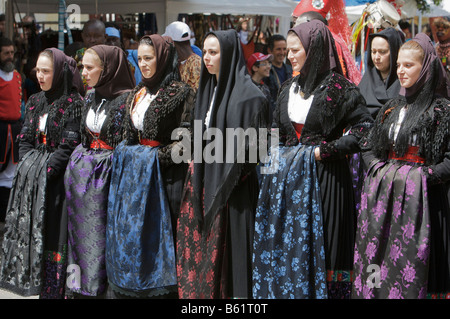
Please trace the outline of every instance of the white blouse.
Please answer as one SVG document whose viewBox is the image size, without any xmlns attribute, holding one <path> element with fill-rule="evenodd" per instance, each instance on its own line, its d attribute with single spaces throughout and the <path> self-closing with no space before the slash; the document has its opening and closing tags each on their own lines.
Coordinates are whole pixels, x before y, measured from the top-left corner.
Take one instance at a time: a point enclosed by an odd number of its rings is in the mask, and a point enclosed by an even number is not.
<svg viewBox="0 0 450 319">
<path fill-rule="evenodd" d="M 312 95 L 307 99 L 305 99 L 301 96 L 299 84 L 295 82 L 291 86 L 289 91 L 288 110 L 288 114 L 291 121 L 300 124 L 304 124 L 307 116 L 309 112 L 314 96 Z M 298 86 L 298 92 L 295 94 L 295 90 Z"/>
<path fill-rule="evenodd" d="M 131 113 L 131 117 L 133 124 L 137 130 L 143 131 L 144 127 L 144 120 L 145 114 L 149 107 L 152 101 L 156 98 L 157 94 L 153 95 L 147 92 L 144 97 L 139 100 L 134 107 Z"/>
<path fill-rule="evenodd" d="M 398 136 L 399 131 L 404 119 L 407 109 L 406 107 L 403 107 L 400 111 L 398 119 L 396 123 L 391 125 L 390 132 L 390 136 L 394 137 L 393 138 L 394 144 Z M 411 135 L 410 141 L 411 145 L 416 145 L 417 139 L 417 135 L 413 135 L 412 137 Z"/>
<path fill-rule="evenodd" d="M 12 80 L 13 78 L 14 72 L 6 72 L 2 70 L 0 70 L 0 79 L 1 77 L 4 81 L 8 82 Z"/>
<path fill-rule="evenodd" d="M 40 132 L 45 134 L 46 132 L 46 127 L 47 123 L 48 113 L 45 114 L 39 117 L 39 130 Z"/>
<path fill-rule="evenodd" d="M 390 132 L 390 136 L 393 136 L 393 141 L 396 141 L 400 128 L 405 116 L 406 110 L 406 109 L 404 106 L 400 111 L 398 119 L 396 123 L 391 125 Z"/>
<path fill-rule="evenodd" d="M 100 133 L 104 122 L 106 118 L 106 109 L 102 109 L 99 113 L 98 109 L 100 111 L 102 104 L 107 100 L 103 99 L 100 105 L 97 109 L 97 111 L 94 111 L 91 107 L 88 113 L 86 119 L 86 125 L 89 130 L 94 133 Z"/>
</svg>

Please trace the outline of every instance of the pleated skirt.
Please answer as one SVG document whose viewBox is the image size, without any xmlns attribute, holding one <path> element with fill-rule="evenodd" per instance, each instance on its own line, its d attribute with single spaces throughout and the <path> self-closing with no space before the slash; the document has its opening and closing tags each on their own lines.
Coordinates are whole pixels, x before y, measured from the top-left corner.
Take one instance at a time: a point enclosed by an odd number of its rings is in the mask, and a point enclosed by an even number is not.
<svg viewBox="0 0 450 319">
<path fill-rule="evenodd" d="M 51 153 L 41 149 L 33 149 L 26 154 L 18 164 L 12 186 L 5 223 L 5 233 L 2 245 L 2 261 L 0 271 L 0 287 L 23 296 L 40 295 L 41 298 L 59 299 L 65 297 L 65 287 L 67 260 L 67 221 L 63 213 L 65 209 L 65 197 L 63 181 L 63 175 L 57 176 L 51 180 L 47 181 L 47 164 Z"/>
<path fill-rule="evenodd" d="M 279 166 L 274 174 L 261 174 L 262 180 L 256 213 L 253 259 L 253 298 L 258 299 L 327 299 L 326 270 L 322 202 L 313 147 L 299 145 L 294 147 L 280 147 L 279 154 L 272 154 L 272 162 L 268 165 L 274 165 L 277 155 L 279 160 Z"/>
<path fill-rule="evenodd" d="M 308 267 L 301 276 L 293 272 L 285 272 L 286 266 L 282 268 L 276 267 L 284 271 L 272 278 L 260 270 L 253 275 L 254 280 L 262 280 L 257 277 L 264 275 L 266 283 L 271 280 L 272 288 L 266 288 L 264 293 L 260 295 L 255 295 L 255 290 L 261 287 L 254 287 L 254 296 L 265 298 L 313 298 L 350 299 L 353 276 L 353 258 L 356 214 L 353 186 L 348 161 L 344 159 L 323 162 L 314 160 L 314 147 L 298 145 L 290 148 L 280 147 L 280 169 L 276 177 L 264 177 L 269 185 L 270 193 L 263 186 L 260 195 L 259 202 L 265 204 L 260 207 L 260 216 L 272 216 L 268 219 L 257 220 L 256 228 L 263 237 L 267 231 L 272 232 L 273 241 L 272 245 L 278 245 L 288 237 L 292 237 L 294 241 L 313 240 L 315 246 L 310 246 L 308 252 L 302 258 L 313 258 Z M 296 211 L 301 212 L 303 217 L 307 218 L 300 227 L 287 227 L 286 222 L 290 222 Z M 286 255 L 285 247 L 278 250 L 283 253 L 283 263 L 292 267 L 294 262 L 298 262 L 300 256 Z M 311 192 L 313 188 L 314 193 L 302 200 L 301 207 L 292 200 L 301 192 Z M 261 258 L 255 250 L 254 261 L 260 259 L 259 264 L 261 268 Z M 302 227 L 309 227 L 310 234 L 305 233 Z M 275 263 L 279 261 L 279 256 L 272 256 Z M 285 282 L 287 286 L 277 287 L 280 282 Z M 269 219 L 272 223 L 272 227 L 267 229 Z M 255 237 L 255 246 L 261 239 Z M 264 228 L 259 230 L 261 223 L 265 223 Z M 272 212 L 284 212 L 278 216 Z M 274 207 L 272 203 L 278 203 L 278 207 Z M 294 234 L 292 229 L 297 229 Z"/>
<path fill-rule="evenodd" d="M 189 166 L 181 204 L 180 214 L 177 225 L 177 262 L 178 294 L 180 299 L 217 299 L 240 298 L 247 299 L 252 297 L 251 259 L 253 246 L 255 209 L 258 193 L 258 178 L 255 170 L 243 177 L 233 190 L 223 210 L 215 215 L 211 228 L 204 227 L 203 222 L 195 217 L 192 199 L 194 195 L 192 183 L 193 169 L 193 163 Z"/>
<path fill-rule="evenodd" d="M 361 206 L 357 221 L 357 230 L 354 261 L 355 281 L 352 297 L 370 299 L 416 299 L 425 298 L 427 293 L 431 232 L 430 210 L 426 178 L 421 167 L 395 161 L 380 162 L 373 162 L 368 170 L 361 199 Z"/>
<path fill-rule="evenodd" d="M 105 292 L 107 285 L 105 258 L 106 236 L 106 221 L 109 189 L 110 185 L 112 165 L 112 150 L 98 149 L 87 149 L 80 144 L 71 155 L 65 175 L 65 185 L 67 205 L 68 231 L 68 265 L 70 276 L 68 280 L 68 290 L 86 296 L 98 296 Z"/>
<path fill-rule="evenodd" d="M 325 252 L 327 276 L 328 299 L 350 299 L 354 277 L 353 272 L 353 258 L 355 238 L 356 216 L 356 204 L 349 164 L 347 159 L 339 159 L 337 160 L 323 162 L 317 160 L 317 173 L 319 180 L 322 203 L 322 208 L 324 231 Z"/>
</svg>

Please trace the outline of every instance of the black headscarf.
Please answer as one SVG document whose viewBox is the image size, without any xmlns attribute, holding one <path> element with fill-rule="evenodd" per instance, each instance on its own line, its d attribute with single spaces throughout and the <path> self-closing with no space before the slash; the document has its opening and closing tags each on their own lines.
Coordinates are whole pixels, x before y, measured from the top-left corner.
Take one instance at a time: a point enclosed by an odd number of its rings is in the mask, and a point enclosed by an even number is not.
<svg viewBox="0 0 450 319">
<path fill-rule="evenodd" d="M 377 33 L 369 35 L 367 68 L 361 81 L 358 86 L 366 101 L 367 106 L 373 118 L 375 118 L 380 108 L 389 100 L 398 96 L 400 89 L 400 83 L 398 79 L 396 66 L 399 48 L 404 42 L 399 32 L 393 28 L 388 28 Z M 381 75 L 374 65 L 371 54 L 372 40 L 376 37 L 382 37 L 388 42 L 390 51 L 390 71 L 386 82 L 383 82 Z"/>
<path fill-rule="evenodd" d="M 428 126 L 436 126 L 436 124 L 426 123 L 428 117 L 426 115 L 435 111 L 431 106 L 438 97 L 449 99 L 449 90 L 450 90 L 443 66 L 437 55 L 429 37 L 423 33 L 418 33 L 411 41 L 417 42 L 424 51 L 424 58 L 422 64 L 422 68 L 418 79 L 415 84 L 408 88 L 401 88 L 399 94 L 399 98 L 393 100 L 385 105 L 383 114 L 378 114 L 376 126 L 371 131 L 372 148 L 380 158 L 389 151 L 392 144 L 391 127 L 397 123 L 401 109 L 407 105 L 407 109 L 393 147 L 394 152 L 400 157 L 404 155 L 411 143 L 411 137 L 415 136 L 417 138 L 416 142 L 421 148 L 421 156 L 427 157 L 427 161 L 431 161 L 436 152 L 434 145 L 430 145 L 431 130 L 436 129 Z"/>
<path fill-rule="evenodd" d="M 220 71 L 218 79 L 209 73 L 203 62 L 194 113 L 194 120 L 202 120 L 202 136 L 198 138 L 194 129 L 194 142 L 202 138 L 206 128 L 203 124 L 211 103 L 215 86 L 216 92 L 211 114 L 210 127 L 219 129 L 223 136 L 224 148 L 231 142 L 226 139 L 226 128 L 234 129 L 239 128 L 245 129 L 253 127 L 257 130 L 261 127 L 268 127 L 268 102 L 261 90 L 254 85 L 246 70 L 245 62 L 237 32 L 232 30 L 209 32 L 206 37 L 212 34 L 218 38 L 220 45 Z M 244 165 L 236 161 L 236 145 L 234 145 L 234 162 L 228 164 L 225 157 L 223 163 L 206 163 L 204 157 L 199 164 L 194 155 L 194 174 L 193 178 L 194 194 L 194 208 L 197 218 L 202 219 L 202 195 L 204 190 L 204 219 L 206 226 L 210 225 L 217 213 L 224 208 L 235 186 L 239 182 Z M 205 146 L 209 141 L 203 141 L 202 150 Z M 196 149 L 200 145 L 194 145 L 194 154 Z M 223 150 L 224 158 L 227 151 Z M 246 145 L 246 150 L 250 146 Z"/>
<path fill-rule="evenodd" d="M 90 48 L 95 51 L 103 63 L 103 70 L 96 85 L 94 86 L 95 92 L 98 92 L 102 97 L 109 98 L 114 98 L 124 93 L 129 92 L 134 88 L 135 84 L 134 78 L 129 66 L 126 54 L 121 48 L 115 46 L 105 45 L 96 45 Z"/>
<path fill-rule="evenodd" d="M 305 93 L 305 98 L 308 98 L 312 92 L 325 75 L 326 75 L 332 70 L 342 75 L 343 73 L 341 66 L 339 62 L 339 58 L 333 37 L 330 31 L 322 21 L 317 20 L 314 20 L 297 25 L 288 32 L 294 32 L 299 38 L 306 52 L 306 60 L 300 72 L 299 83 L 301 87 L 301 91 Z"/>
<path fill-rule="evenodd" d="M 450 88 L 448 79 L 444 68 L 430 39 L 425 33 L 419 33 L 410 41 L 415 41 L 421 46 L 424 51 L 424 58 L 421 71 L 418 79 L 414 85 L 406 89 L 401 87 L 400 94 L 407 98 L 413 98 L 421 91 L 427 91 L 428 96 L 432 99 L 435 94 L 439 95 L 448 99 L 450 94 Z M 430 85 L 425 85 L 428 83 L 433 83 Z"/>
</svg>

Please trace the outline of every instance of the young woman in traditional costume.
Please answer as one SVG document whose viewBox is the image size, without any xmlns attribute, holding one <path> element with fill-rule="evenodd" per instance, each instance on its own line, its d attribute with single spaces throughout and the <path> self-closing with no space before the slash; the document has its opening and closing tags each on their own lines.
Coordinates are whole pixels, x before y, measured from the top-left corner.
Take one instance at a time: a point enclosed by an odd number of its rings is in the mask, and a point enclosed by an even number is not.
<svg viewBox="0 0 450 319">
<path fill-rule="evenodd" d="M 450 178 L 449 141 L 450 116 L 449 109 L 449 84 L 435 50 L 427 34 L 421 33 L 400 48 L 397 63 L 397 74 L 401 85 L 400 96 L 387 102 L 379 112 L 373 129 L 367 140 L 363 144 L 364 158 L 369 167 L 365 181 L 361 201 L 361 208 L 358 214 L 354 265 L 355 281 L 353 292 L 353 298 L 413 298 L 426 298 L 427 294 L 448 295 L 450 285 L 449 274 L 449 219 L 448 182 Z"/>
<path fill-rule="evenodd" d="M 86 50 L 83 59 L 83 75 L 88 85 L 94 89 L 89 91 L 85 99 L 85 106 L 81 126 L 82 144 L 77 147 L 71 155 L 65 176 L 68 222 L 68 258 L 69 272 L 68 289 L 73 292 L 75 297 L 87 296 L 92 297 L 103 297 L 106 291 L 107 284 L 105 260 L 106 220 L 108 197 L 111 175 L 113 150 L 124 138 L 124 120 L 126 112 L 126 100 L 130 92 L 135 86 L 134 79 L 128 65 L 126 54 L 120 48 L 106 45 L 96 45 Z"/>
<path fill-rule="evenodd" d="M 274 115 L 275 126 L 279 129 L 281 144 L 278 155 L 272 148 L 272 162 L 279 161 L 279 168 L 275 174 L 264 174 L 257 209 L 253 258 L 253 297 L 261 298 L 349 298 L 351 290 L 352 269 L 356 212 L 349 167 L 346 156 L 359 151 L 358 141 L 369 131 L 373 121 L 366 107 L 365 102 L 357 87 L 343 76 L 332 34 L 322 21 L 313 20 L 298 25 L 290 30 L 287 36 L 288 57 L 294 69 L 301 74 L 284 84 L 280 90 Z M 343 136 L 343 130 L 349 128 L 349 134 Z"/>
<path fill-rule="evenodd" d="M 174 224 L 178 212 L 188 163 L 176 164 L 172 155 L 172 148 L 181 141 L 171 139 L 173 131 L 181 127 L 188 128 L 194 101 L 194 92 L 188 84 L 181 82 L 177 65 L 178 61 L 175 47 L 171 38 L 158 35 L 143 36 L 138 46 L 138 62 L 143 76 L 140 84 L 133 89 L 127 102 L 127 114 L 125 126 L 125 140 L 116 147 L 113 156 L 113 164 L 107 216 L 106 259 L 106 266 L 109 283 L 116 294 L 121 297 L 146 298 L 176 296 L 176 288 L 177 282 L 175 264 Z"/>
<path fill-rule="evenodd" d="M 246 69 L 237 32 L 233 30 L 211 32 L 205 36 L 203 48 L 203 60 L 200 81 L 194 113 L 194 140 L 193 161 L 190 166 L 182 202 L 177 231 L 177 261 L 178 289 L 180 298 L 251 298 L 251 257 L 255 208 L 258 191 L 258 182 L 255 168 L 258 162 L 237 161 L 237 143 L 226 136 L 227 129 L 259 130 L 268 127 L 268 102 L 261 90 L 253 83 Z M 257 145 L 247 142 L 244 146 L 245 153 L 256 150 Z M 221 158 L 221 153 L 223 156 L 233 154 L 231 158 Z M 215 138 L 208 134 L 217 134 Z"/>
<path fill-rule="evenodd" d="M 63 298 L 65 293 L 67 258 L 67 221 L 65 212 L 66 204 L 64 185 L 64 174 L 71 153 L 80 143 L 80 124 L 83 106 L 83 93 L 81 77 L 76 68 L 76 62 L 58 49 L 51 48 L 43 51 L 39 56 L 36 66 L 38 80 L 42 91 L 31 96 L 27 104 L 24 124 L 19 137 L 19 153 L 20 161 L 16 171 L 9 203 L 5 228 L 6 230 L 2 248 L 2 258 L 0 286 L 17 294 L 25 296 L 38 295 L 42 298 Z"/>
</svg>

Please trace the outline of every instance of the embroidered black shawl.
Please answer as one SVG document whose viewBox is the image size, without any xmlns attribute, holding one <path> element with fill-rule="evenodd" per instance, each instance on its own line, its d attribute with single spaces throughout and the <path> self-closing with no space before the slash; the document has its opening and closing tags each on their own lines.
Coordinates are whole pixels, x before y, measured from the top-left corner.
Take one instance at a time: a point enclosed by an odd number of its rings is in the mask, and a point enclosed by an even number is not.
<svg viewBox="0 0 450 319">
<path fill-rule="evenodd" d="M 335 72 L 331 72 L 323 78 L 312 93 L 314 97 L 303 128 L 300 141 L 298 139 L 294 128 L 288 114 L 288 108 L 289 88 L 296 79 L 286 82 L 280 90 L 277 106 L 274 116 L 275 126 L 279 128 L 281 141 L 285 146 L 292 146 L 301 143 L 307 145 L 319 145 L 322 160 L 325 161 L 342 158 L 349 154 L 359 151 L 358 141 L 368 133 L 373 124 L 373 120 L 365 105 L 365 101 L 356 86 L 350 82 L 342 75 Z M 343 136 L 344 129 L 349 129 L 349 134 Z"/>
</svg>

